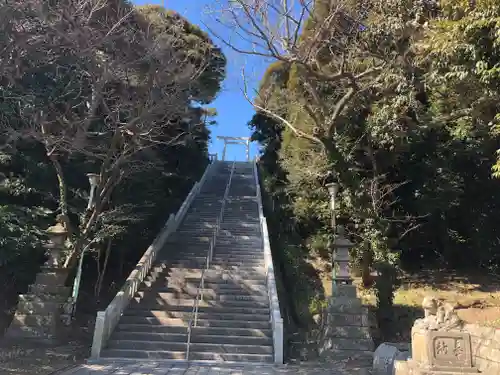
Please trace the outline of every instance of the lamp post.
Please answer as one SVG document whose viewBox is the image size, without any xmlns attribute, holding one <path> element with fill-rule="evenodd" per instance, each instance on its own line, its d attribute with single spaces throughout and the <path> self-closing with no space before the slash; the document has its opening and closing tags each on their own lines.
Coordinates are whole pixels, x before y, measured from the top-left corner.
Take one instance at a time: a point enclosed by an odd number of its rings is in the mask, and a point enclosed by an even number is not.
<svg viewBox="0 0 500 375">
<path fill-rule="evenodd" d="M 87 176 L 89 180 L 90 186 L 91 186 L 87 210 L 89 210 L 92 208 L 94 201 L 95 190 L 100 181 L 100 175 L 98 174 L 92 173 L 88 173 Z"/>
<path fill-rule="evenodd" d="M 339 189 L 339 184 L 335 181 L 330 183 L 326 184 L 330 197 L 330 208 L 332 212 L 331 219 L 331 227 L 335 236 L 336 233 L 336 197 L 338 193 Z"/>
<path fill-rule="evenodd" d="M 336 222 L 336 197 L 339 190 L 339 184 L 335 179 L 333 182 L 326 184 L 330 197 L 331 221 L 331 227 L 333 234 L 335 240 L 336 238 L 336 229 L 337 231 Z M 335 281 L 337 276 L 336 273 L 335 256 L 336 258 L 335 251 L 335 246 L 332 246 L 331 251 L 332 249 L 332 296 L 335 291 L 336 285 Z"/>
</svg>

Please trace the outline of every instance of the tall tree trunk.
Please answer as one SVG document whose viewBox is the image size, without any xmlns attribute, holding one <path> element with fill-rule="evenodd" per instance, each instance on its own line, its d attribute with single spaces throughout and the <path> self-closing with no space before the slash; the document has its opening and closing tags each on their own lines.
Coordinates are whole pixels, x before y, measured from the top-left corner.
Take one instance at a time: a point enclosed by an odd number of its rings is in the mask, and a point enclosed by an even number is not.
<svg viewBox="0 0 500 375">
<path fill-rule="evenodd" d="M 373 283 L 373 279 L 370 272 L 373 261 L 373 252 L 370 246 L 369 245 L 365 247 L 364 247 L 362 255 L 361 266 L 361 272 L 362 282 L 364 287 L 367 288 L 371 287 Z"/>
<path fill-rule="evenodd" d="M 59 199 L 58 205 L 60 213 L 58 220 L 64 225 L 66 230 L 68 233 L 68 239 L 73 233 L 68 213 L 67 194 L 67 187 L 62 167 L 59 161 L 58 156 L 54 151 L 47 150 L 47 154 L 53 165 L 55 170 L 58 181 L 58 185 Z"/>
</svg>

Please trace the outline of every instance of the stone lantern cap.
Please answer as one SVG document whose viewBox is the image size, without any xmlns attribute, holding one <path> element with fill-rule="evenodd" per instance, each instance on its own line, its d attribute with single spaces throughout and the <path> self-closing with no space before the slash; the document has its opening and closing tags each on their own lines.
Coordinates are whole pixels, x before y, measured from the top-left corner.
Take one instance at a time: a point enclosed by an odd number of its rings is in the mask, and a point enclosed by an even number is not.
<svg viewBox="0 0 500 375">
<path fill-rule="evenodd" d="M 95 173 L 88 173 L 87 176 L 89 178 L 89 182 L 91 186 L 97 186 L 98 182 L 99 184 L 100 175 Z"/>
<path fill-rule="evenodd" d="M 353 247 L 354 245 L 350 240 L 344 237 L 338 237 L 334 240 L 334 244 L 336 247 L 349 248 Z"/>
<path fill-rule="evenodd" d="M 52 236 L 56 237 L 60 236 L 64 236 L 68 233 L 67 231 L 61 223 L 57 223 L 56 225 L 52 226 L 49 227 L 46 231 L 49 236 Z"/>
<path fill-rule="evenodd" d="M 337 231 L 338 234 L 335 239 L 333 243 L 334 246 L 338 248 L 346 248 L 348 249 L 354 246 L 354 245 L 350 240 L 345 237 L 345 230 L 343 226 L 338 226 Z"/>
</svg>

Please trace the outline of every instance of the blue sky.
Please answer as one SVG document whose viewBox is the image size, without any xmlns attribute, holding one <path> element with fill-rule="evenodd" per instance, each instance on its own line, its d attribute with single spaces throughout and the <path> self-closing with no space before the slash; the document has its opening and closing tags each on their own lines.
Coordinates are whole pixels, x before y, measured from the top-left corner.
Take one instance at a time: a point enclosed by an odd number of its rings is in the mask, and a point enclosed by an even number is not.
<svg viewBox="0 0 500 375">
<path fill-rule="evenodd" d="M 216 139 L 216 135 L 229 136 L 250 136 L 250 131 L 247 124 L 254 114 L 254 110 L 242 93 L 243 81 L 241 77 L 241 69 L 245 68 L 249 93 L 257 86 L 267 65 L 261 58 L 240 55 L 224 45 L 213 36 L 214 42 L 222 48 L 228 60 L 227 77 L 223 85 L 223 89 L 216 101 L 209 106 L 217 108 L 218 114 L 217 119 L 218 125 L 212 128 L 212 143 L 210 147 L 210 152 L 217 152 L 220 158 L 222 153 L 223 143 Z M 226 40 L 232 37 L 231 32 L 217 27 L 215 22 L 207 11 L 208 7 L 216 2 L 212 0 L 132 0 L 134 4 L 140 5 L 147 4 L 154 4 L 163 5 L 167 8 L 178 12 L 191 22 L 206 30 L 203 23 L 207 24 Z M 245 156 L 244 146 L 230 145 L 227 150 L 226 160 L 243 160 Z M 251 150 L 251 158 L 258 152 L 258 144 L 253 144 Z"/>
</svg>

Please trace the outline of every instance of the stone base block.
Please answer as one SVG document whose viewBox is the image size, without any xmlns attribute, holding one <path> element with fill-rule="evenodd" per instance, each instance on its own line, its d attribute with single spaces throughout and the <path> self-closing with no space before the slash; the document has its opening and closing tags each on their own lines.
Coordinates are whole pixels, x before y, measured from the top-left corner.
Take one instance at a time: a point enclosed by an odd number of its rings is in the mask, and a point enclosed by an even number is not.
<svg viewBox="0 0 500 375">
<path fill-rule="evenodd" d="M 326 324 L 331 327 L 342 326 L 350 326 L 365 327 L 369 327 L 368 315 L 361 313 L 347 313 L 329 312 L 326 317 Z"/>
<path fill-rule="evenodd" d="M 465 332 L 443 331 L 433 331 L 420 329 L 413 327 L 412 332 L 412 359 L 420 368 L 438 371 L 448 371 L 473 372 L 477 372 L 472 363 L 471 342 L 470 334 Z"/>
<path fill-rule="evenodd" d="M 330 311 L 355 313 L 360 311 L 362 308 L 362 303 L 358 298 L 354 298 L 349 296 L 332 296 L 328 301 L 328 310 Z"/>
<path fill-rule="evenodd" d="M 69 296 L 71 291 L 70 287 L 54 285 L 34 284 L 33 284 L 29 286 L 29 292 L 36 295 L 39 294 L 51 294 Z"/>
<path fill-rule="evenodd" d="M 347 297 L 353 299 L 357 299 L 357 287 L 354 285 L 337 285 L 333 291 L 332 294 L 332 299 L 334 299 L 340 297 Z"/>
<path fill-rule="evenodd" d="M 373 359 L 373 343 L 369 329 L 368 313 L 367 309 L 363 307 L 360 301 L 348 294 L 356 290 L 349 285 L 343 285 L 340 289 L 346 291 L 352 291 L 343 295 L 334 295 L 330 300 L 328 305 L 323 314 L 321 332 L 318 351 L 321 360 L 334 361 L 356 358 L 370 364 Z"/>
<path fill-rule="evenodd" d="M 326 328 L 325 335 L 331 337 L 345 338 L 364 339 L 371 339 L 371 336 L 369 327 L 363 326 L 330 326 Z"/>
<path fill-rule="evenodd" d="M 55 314 L 45 315 L 28 315 L 16 313 L 4 337 L 8 341 L 26 341 L 26 340 L 39 342 L 45 344 L 54 344 L 59 342 L 57 334 L 60 326 L 59 316 Z"/>
<path fill-rule="evenodd" d="M 5 335 L 7 341 L 26 340 L 52 344 L 58 342 L 58 333 L 62 330 L 61 317 L 61 311 L 70 294 L 70 288 L 64 286 L 68 273 L 68 269 L 44 266 L 36 278 L 36 283 L 30 287 L 30 293 L 19 295 L 19 300 L 15 315 Z"/>
<path fill-rule="evenodd" d="M 58 268 L 45 266 L 41 268 L 41 272 L 37 274 L 35 284 L 50 285 L 59 286 L 63 286 L 68 276 L 68 270 L 63 268 Z"/>
</svg>

